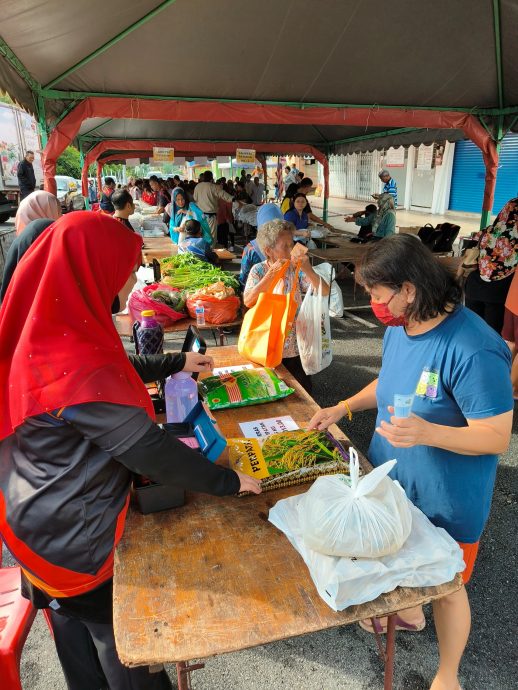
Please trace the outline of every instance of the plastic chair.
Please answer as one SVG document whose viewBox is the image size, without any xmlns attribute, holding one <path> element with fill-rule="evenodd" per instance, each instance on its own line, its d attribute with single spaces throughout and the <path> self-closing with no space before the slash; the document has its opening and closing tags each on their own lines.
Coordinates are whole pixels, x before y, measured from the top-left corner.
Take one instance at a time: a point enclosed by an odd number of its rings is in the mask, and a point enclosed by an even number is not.
<svg viewBox="0 0 518 690">
<path fill-rule="evenodd" d="M 24 644 L 37 612 L 29 600 L 22 597 L 21 592 L 21 571 L 19 567 L 0 568 L 0 677 L 2 681 L 2 687 L 11 690 L 22 690 L 20 679 L 20 659 Z M 0 567 L 1 565 L 1 541 L 0 543 Z"/>
</svg>

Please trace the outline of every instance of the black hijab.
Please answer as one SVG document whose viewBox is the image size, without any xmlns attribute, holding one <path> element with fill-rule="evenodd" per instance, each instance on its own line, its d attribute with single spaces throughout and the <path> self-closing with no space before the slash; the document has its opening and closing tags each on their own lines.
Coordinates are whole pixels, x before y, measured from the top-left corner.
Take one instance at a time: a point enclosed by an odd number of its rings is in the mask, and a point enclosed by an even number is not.
<svg viewBox="0 0 518 690">
<path fill-rule="evenodd" d="M 27 224 L 23 231 L 18 235 L 9 248 L 6 258 L 4 269 L 3 277 L 0 289 L 0 302 L 3 300 L 9 284 L 18 263 L 29 248 L 48 226 L 55 222 L 53 219 L 44 218 L 34 220 Z"/>
</svg>

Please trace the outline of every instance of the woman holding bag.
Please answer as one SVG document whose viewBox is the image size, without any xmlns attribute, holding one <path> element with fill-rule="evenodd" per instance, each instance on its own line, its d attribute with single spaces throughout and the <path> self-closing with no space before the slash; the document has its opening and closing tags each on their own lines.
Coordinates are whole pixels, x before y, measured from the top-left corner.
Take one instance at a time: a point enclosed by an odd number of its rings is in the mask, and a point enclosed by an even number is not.
<svg viewBox="0 0 518 690">
<path fill-rule="evenodd" d="M 462 574 L 464 584 L 469 581 L 475 561 L 480 537 L 489 515 L 499 453 L 506 452 L 511 434 L 513 401 L 510 377 L 510 353 L 504 342 L 483 320 L 461 304 L 462 292 L 454 276 L 415 238 L 409 235 L 396 235 L 374 244 L 357 270 L 357 279 L 370 295 L 373 312 L 387 328 L 383 345 L 382 367 L 378 377 L 361 391 L 333 407 L 321 410 L 311 420 L 309 428 L 323 430 L 347 414 L 351 420 L 353 413 L 378 408 L 376 427 L 368 453 L 372 465 L 378 466 L 395 457 L 398 462 L 389 475 L 400 482 L 410 500 L 437 526 L 446 530 L 462 547 L 466 568 Z M 439 645 L 440 664 L 430 690 L 459 690 L 458 670 L 470 630 L 470 608 L 466 590 L 462 589 L 433 602 L 434 619 Z M 416 632 L 426 626 L 422 607 L 403 611 L 397 618 L 397 629 Z M 412 397 L 412 415 L 395 417 L 393 404 L 396 393 Z M 386 619 L 374 623 L 379 632 L 386 632 Z M 375 632 L 369 621 L 362 621 L 362 628 Z"/>
<path fill-rule="evenodd" d="M 291 255 L 294 245 L 293 237 L 295 229 L 292 223 L 280 219 L 264 223 L 257 232 L 257 241 L 261 250 L 266 257 L 266 261 L 254 265 L 250 271 L 244 291 L 243 300 L 246 307 L 250 308 L 255 305 L 261 293 L 272 292 L 279 292 L 278 283 L 282 280 L 281 292 L 285 295 L 292 293 L 298 309 L 302 301 L 302 295 L 311 287 L 318 291 L 321 278 L 313 269 L 306 254 L 294 260 Z M 298 350 L 296 334 L 296 316 L 285 338 L 282 357 L 282 363 L 305 389 L 310 393 L 312 385 L 310 377 L 303 370 Z M 329 293 L 329 285 L 322 280 L 322 292 L 326 297 Z M 299 267 L 298 276 L 296 272 L 297 263 Z"/>
</svg>

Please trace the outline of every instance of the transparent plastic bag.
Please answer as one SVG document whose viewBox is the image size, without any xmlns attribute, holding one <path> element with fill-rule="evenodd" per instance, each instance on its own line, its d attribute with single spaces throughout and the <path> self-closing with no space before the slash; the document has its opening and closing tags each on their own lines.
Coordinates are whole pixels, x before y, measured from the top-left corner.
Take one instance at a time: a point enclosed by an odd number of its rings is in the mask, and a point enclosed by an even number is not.
<svg viewBox="0 0 518 690">
<path fill-rule="evenodd" d="M 307 547 L 325 555 L 362 558 L 376 558 L 396 553 L 406 541 L 412 528 L 412 520 L 409 502 L 401 486 L 387 476 L 396 463 L 396 459 L 385 463 L 363 477 L 359 478 L 359 462 L 357 453 L 351 448 L 350 465 L 350 481 L 344 474 L 318 478 L 301 501 L 299 508 L 304 541 Z"/>
<path fill-rule="evenodd" d="M 331 338 L 331 331 L 327 297 L 322 296 L 322 281 L 320 280 L 318 292 L 311 288 L 307 292 L 297 315 L 296 326 L 297 343 L 302 365 L 306 374 L 311 375 L 318 373 L 328 366 L 332 361 Z"/>
<path fill-rule="evenodd" d="M 324 262 L 313 267 L 315 272 L 325 280 L 330 286 L 329 311 L 330 316 L 342 318 L 344 309 L 343 294 L 336 280 L 332 279 L 336 273 L 333 267 L 330 263 Z"/>
</svg>

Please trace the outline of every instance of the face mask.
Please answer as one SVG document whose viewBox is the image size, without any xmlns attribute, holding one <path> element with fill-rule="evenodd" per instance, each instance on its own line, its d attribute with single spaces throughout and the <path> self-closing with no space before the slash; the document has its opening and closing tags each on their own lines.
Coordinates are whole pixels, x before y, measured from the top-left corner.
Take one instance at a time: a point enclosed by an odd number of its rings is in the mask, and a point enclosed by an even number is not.
<svg viewBox="0 0 518 690">
<path fill-rule="evenodd" d="M 387 303 L 378 303 L 371 301 L 371 307 L 375 316 L 376 316 L 381 323 L 388 326 L 403 326 L 407 324 L 407 320 L 405 316 L 395 316 L 390 310 L 388 306 L 396 294 L 395 292 Z"/>
</svg>

